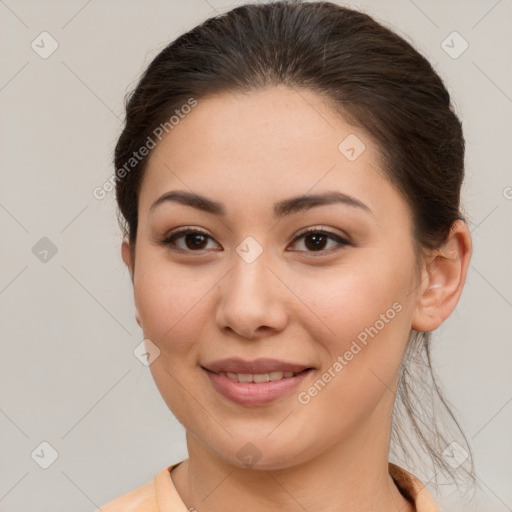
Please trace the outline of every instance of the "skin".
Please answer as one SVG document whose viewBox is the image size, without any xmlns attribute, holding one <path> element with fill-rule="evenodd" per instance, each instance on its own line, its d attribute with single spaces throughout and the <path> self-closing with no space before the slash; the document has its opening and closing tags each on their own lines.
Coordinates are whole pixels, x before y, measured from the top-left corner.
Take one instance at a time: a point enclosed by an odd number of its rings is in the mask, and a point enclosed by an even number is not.
<svg viewBox="0 0 512 512">
<path fill-rule="evenodd" d="M 155 382 L 168 407 L 185 427 L 189 456 L 170 476 L 185 504 L 202 512 L 233 510 L 241 503 L 252 512 L 275 510 L 413 511 L 413 506 L 403 497 L 388 474 L 388 455 L 393 403 L 399 370 L 412 328 L 422 331 L 435 330 L 455 309 L 464 284 L 471 253 L 471 239 L 467 225 L 457 220 L 445 245 L 437 251 L 424 251 L 417 267 L 411 212 L 405 200 L 379 170 L 379 150 L 365 130 L 349 125 L 314 92 L 275 86 L 244 94 L 222 94 L 205 98 L 153 149 L 140 192 L 136 248 L 122 243 L 122 257 L 132 276 L 137 320 L 145 335 L 161 352 L 150 367 Z M 254 407 L 235 404 L 216 393 L 200 364 L 234 356 L 250 359 L 266 357 L 307 364 L 316 367 L 296 391 L 267 405 Z M 307 390 L 349 349 L 352 341 L 398 301 L 402 308 L 307 405 L 298 402 L 297 393 Z M 272 204 L 288 197 L 335 190 L 353 196 L 368 206 L 372 213 L 340 203 L 315 207 L 277 220 L 272 217 Z M 150 212 L 151 203 L 169 190 L 193 191 L 225 205 L 225 219 L 176 202 L 165 202 Z M 180 225 L 208 232 L 201 249 L 194 248 L 194 238 L 180 237 L 175 250 L 159 242 Z M 327 237 L 316 251 L 309 236 L 293 241 L 302 229 L 323 228 L 350 241 L 345 246 Z M 367 147 L 355 161 L 349 161 L 337 147 L 350 134 L 355 134 Z M 247 236 L 253 236 L 263 252 L 249 264 L 235 250 Z M 236 454 L 249 442 L 256 446 L 260 459 L 247 468 Z"/>
</svg>

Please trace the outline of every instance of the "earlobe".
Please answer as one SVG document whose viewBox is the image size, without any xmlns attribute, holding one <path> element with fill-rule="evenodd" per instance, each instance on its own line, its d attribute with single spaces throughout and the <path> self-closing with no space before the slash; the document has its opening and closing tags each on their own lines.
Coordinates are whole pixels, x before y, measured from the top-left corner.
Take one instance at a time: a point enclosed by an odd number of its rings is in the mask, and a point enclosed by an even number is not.
<svg viewBox="0 0 512 512">
<path fill-rule="evenodd" d="M 417 297 L 416 309 L 413 317 L 412 326 L 416 330 L 424 332 L 432 331 L 439 327 L 455 308 L 461 295 L 466 278 L 472 251 L 471 235 L 464 221 L 457 220 L 453 225 L 447 240 L 440 248 L 432 251 L 425 263 Z"/>
</svg>

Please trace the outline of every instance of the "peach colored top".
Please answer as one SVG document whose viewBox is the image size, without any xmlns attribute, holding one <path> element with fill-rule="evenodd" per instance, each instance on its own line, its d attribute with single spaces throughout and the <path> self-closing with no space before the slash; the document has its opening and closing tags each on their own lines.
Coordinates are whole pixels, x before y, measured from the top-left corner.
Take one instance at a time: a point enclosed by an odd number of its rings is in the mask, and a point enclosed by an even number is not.
<svg viewBox="0 0 512 512">
<path fill-rule="evenodd" d="M 183 502 L 176 489 L 169 473 L 180 463 L 176 463 L 161 470 L 157 475 L 155 479 L 111 501 L 100 508 L 97 512 L 185 512 L 189 510 Z M 404 496 L 415 505 L 416 512 L 441 512 L 426 488 L 417 478 L 407 471 L 392 463 L 388 463 L 389 473 Z"/>
</svg>

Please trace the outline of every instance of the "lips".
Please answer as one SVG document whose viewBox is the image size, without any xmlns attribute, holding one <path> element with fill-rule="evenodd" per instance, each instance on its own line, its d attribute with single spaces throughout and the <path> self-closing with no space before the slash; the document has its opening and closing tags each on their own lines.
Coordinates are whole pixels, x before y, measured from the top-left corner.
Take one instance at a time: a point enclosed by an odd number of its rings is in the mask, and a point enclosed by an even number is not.
<svg viewBox="0 0 512 512">
<path fill-rule="evenodd" d="M 216 361 L 202 366 L 214 389 L 222 396 L 239 405 L 249 407 L 266 405 L 278 399 L 290 395 L 315 368 L 304 364 L 281 361 L 273 359 L 260 359 L 249 361 L 235 358 Z"/>
<path fill-rule="evenodd" d="M 272 359 L 258 359 L 250 361 L 245 361 L 238 358 L 230 358 L 217 361 L 203 365 L 203 368 L 217 374 L 221 373 L 244 374 L 269 374 L 272 372 L 280 372 L 287 373 L 291 372 L 295 374 L 300 373 L 313 367 L 304 364 L 288 362 Z"/>
</svg>

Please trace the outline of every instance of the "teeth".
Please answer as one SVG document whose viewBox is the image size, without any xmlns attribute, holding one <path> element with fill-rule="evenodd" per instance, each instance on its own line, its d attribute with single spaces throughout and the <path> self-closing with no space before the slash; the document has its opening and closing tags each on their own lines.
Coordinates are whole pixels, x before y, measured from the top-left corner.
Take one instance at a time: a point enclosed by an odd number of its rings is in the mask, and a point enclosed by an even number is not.
<svg viewBox="0 0 512 512">
<path fill-rule="evenodd" d="M 219 372 L 218 375 L 222 376 L 241 383 L 246 383 L 253 382 L 257 383 L 280 380 L 284 378 L 289 378 L 294 376 L 296 373 L 292 372 L 272 371 L 274 372 L 259 374 L 250 374 L 227 372 Z"/>
<path fill-rule="evenodd" d="M 254 374 L 252 377 L 253 382 L 268 382 L 270 379 L 270 375 L 268 374 Z"/>
</svg>

